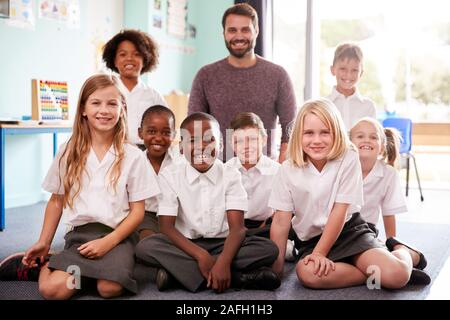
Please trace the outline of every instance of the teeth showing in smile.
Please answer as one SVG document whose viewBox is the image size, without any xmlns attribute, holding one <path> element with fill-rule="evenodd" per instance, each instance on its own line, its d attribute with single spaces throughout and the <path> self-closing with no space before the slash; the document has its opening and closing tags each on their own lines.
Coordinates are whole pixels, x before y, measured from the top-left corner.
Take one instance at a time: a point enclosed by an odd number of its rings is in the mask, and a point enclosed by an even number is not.
<svg viewBox="0 0 450 320">
<path fill-rule="evenodd" d="M 96 118 L 96 119 L 102 122 L 108 121 L 112 119 L 111 118 L 99 117 Z"/>
<path fill-rule="evenodd" d="M 200 154 L 198 155 L 194 155 L 194 161 L 197 162 L 205 162 L 212 158 L 208 155 Z"/>
<path fill-rule="evenodd" d="M 127 70 L 135 68 L 134 67 L 134 65 L 125 65 L 125 67 L 123 67 Z"/>
<path fill-rule="evenodd" d="M 363 150 L 373 150 L 373 148 L 369 146 L 362 146 L 358 149 Z"/>
<path fill-rule="evenodd" d="M 151 145 L 151 146 L 153 149 L 158 151 L 163 149 L 163 146 L 154 144 L 155 145 Z"/>
</svg>

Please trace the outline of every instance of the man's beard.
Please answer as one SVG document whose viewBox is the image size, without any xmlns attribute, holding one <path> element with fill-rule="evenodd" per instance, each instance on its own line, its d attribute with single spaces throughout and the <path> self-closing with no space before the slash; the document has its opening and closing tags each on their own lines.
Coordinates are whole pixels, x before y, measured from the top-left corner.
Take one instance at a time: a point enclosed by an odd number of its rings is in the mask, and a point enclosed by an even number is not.
<svg viewBox="0 0 450 320">
<path fill-rule="evenodd" d="M 242 40 L 236 41 L 237 40 L 233 41 L 232 40 L 233 43 L 245 41 L 247 45 L 247 47 L 239 50 L 234 50 L 232 47 L 232 46 L 231 42 L 230 42 L 225 41 L 226 46 L 228 50 L 231 55 L 237 58 L 242 58 L 248 53 L 254 50 L 255 45 L 255 41 L 246 40 Z"/>
</svg>

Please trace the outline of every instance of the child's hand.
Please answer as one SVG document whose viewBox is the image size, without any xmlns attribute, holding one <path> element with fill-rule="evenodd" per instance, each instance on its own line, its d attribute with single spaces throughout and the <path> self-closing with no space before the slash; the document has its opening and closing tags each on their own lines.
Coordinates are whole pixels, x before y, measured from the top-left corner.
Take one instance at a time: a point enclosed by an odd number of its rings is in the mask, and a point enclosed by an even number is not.
<svg viewBox="0 0 450 320">
<path fill-rule="evenodd" d="M 214 265 L 209 274 L 207 285 L 207 287 L 210 287 L 218 293 L 221 293 L 230 287 L 231 283 L 231 274 L 230 267 L 222 263 L 218 260 Z"/>
<path fill-rule="evenodd" d="M 103 256 L 112 249 L 111 243 L 104 238 L 100 238 L 102 239 L 97 239 L 86 243 L 77 248 L 80 254 L 86 258 L 90 259 L 94 259 L 99 258 Z"/>
<path fill-rule="evenodd" d="M 40 258 L 42 262 L 43 260 L 44 262 L 44 258 L 48 253 L 50 249 L 50 246 L 46 245 L 43 243 L 37 242 L 27 250 L 22 260 L 22 263 L 27 266 L 32 267 L 36 267 L 38 266 L 36 260 L 38 258 Z"/>
<path fill-rule="evenodd" d="M 306 256 L 303 260 L 304 264 L 307 265 L 311 260 L 314 264 L 314 274 L 320 277 L 323 275 L 327 276 L 329 272 L 333 271 L 335 270 L 335 266 L 334 262 L 330 260 L 325 256 L 321 254 L 316 253 L 312 253 L 312 254 Z"/>
<path fill-rule="evenodd" d="M 201 256 L 201 258 L 196 262 L 198 262 L 198 266 L 202 275 L 205 279 L 208 279 L 210 274 L 210 272 L 216 261 L 216 258 L 212 256 L 207 252 L 205 254 Z"/>
</svg>

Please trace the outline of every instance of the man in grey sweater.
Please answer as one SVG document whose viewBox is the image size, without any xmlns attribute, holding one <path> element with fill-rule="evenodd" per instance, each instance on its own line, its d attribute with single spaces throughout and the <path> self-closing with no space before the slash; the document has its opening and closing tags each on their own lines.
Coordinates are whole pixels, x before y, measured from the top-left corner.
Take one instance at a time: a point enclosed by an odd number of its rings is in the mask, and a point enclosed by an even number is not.
<svg viewBox="0 0 450 320">
<path fill-rule="evenodd" d="M 241 3 L 233 6 L 225 11 L 222 21 L 225 43 L 230 55 L 226 58 L 205 66 L 200 69 L 195 78 L 193 83 L 189 101 L 189 114 L 196 112 L 205 112 L 214 116 L 221 126 L 222 134 L 226 141 L 223 160 L 231 158 L 233 154 L 230 148 L 231 138 L 230 133 L 226 134 L 226 130 L 230 125 L 231 120 L 240 112 L 253 112 L 261 118 L 268 133 L 267 156 L 277 159 L 276 140 L 277 117 L 279 117 L 282 131 L 281 137 L 280 152 L 278 159 L 281 163 L 285 158 L 285 152 L 287 148 L 289 126 L 295 117 L 297 107 L 292 83 L 286 71 L 280 66 L 270 62 L 255 54 L 254 50 L 259 30 L 257 13 L 249 4 Z"/>
</svg>

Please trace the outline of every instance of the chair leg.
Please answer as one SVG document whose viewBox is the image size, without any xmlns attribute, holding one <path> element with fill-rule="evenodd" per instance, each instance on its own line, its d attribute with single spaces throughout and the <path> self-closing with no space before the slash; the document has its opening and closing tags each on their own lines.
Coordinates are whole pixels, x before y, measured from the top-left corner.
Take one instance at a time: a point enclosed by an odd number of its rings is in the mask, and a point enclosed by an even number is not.
<svg viewBox="0 0 450 320">
<path fill-rule="evenodd" d="M 410 157 L 408 154 L 406 161 L 406 171 L 407 169 L 406 174 L 406 197 L 408 196 L 409 188 L 409 179 L 410 163 Z"/>
<path fill-rule="evenodd" d="M 423 196 L 421 187 L 420 180 L 417 167 L 416 160 L 414 156 L 415 155 L 410 154 L 411 158 L 412 157 L 414 164 L 414 166 L 415 170 L 418 183 L 420 194 L 421 199 L 422 203 L 424 201 L 424 197 Z"/>
</svg>

